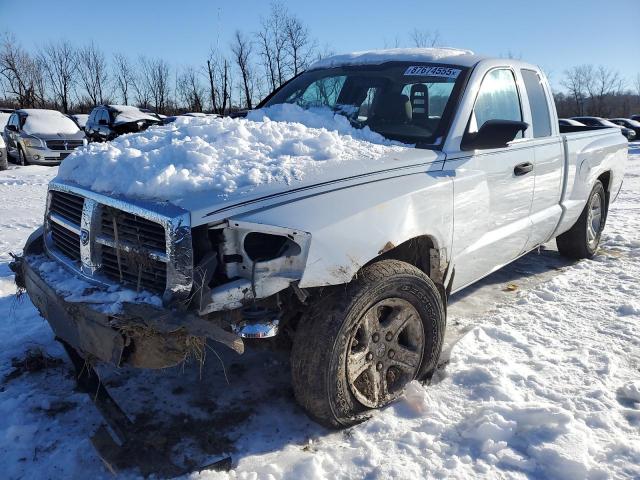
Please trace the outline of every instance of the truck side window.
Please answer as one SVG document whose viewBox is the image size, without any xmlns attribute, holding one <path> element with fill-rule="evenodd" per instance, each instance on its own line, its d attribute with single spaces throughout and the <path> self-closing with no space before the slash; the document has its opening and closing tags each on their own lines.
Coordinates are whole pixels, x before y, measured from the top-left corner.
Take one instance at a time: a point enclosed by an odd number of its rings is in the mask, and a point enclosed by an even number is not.
<svg viewBox="0 0 640 480">
<path fill-rule="evenodd" d="M 533 135 L 535 138 L 551 136 L 551 125 L 550 114 L 547 100 L 544 89 L 541 83 L 541 80 L 536 71 L 523 69 L 521 71 L 531 110 L 533 126 Z"/>
<path fill-rule="evenodd" d="M 484 78 L 478 94 L 470 122 L 469 128 L 469 132 L 474 133 L 488 120 L 507 120 L 522 121 L 522 114 L 519 96 L 514 75 L 511 70 L 505 69 L 496 69 L 489 72 Z M 519 133 L 516 138 L 521 138 L 523 133 Z"/>
</svg>

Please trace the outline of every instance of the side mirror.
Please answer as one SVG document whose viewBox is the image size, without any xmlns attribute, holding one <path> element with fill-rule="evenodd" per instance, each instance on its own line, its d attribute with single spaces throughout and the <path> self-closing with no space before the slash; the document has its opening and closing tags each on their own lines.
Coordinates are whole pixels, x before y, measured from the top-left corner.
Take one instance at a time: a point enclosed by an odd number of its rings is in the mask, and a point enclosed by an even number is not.
<svg viewBox="0 0 640 480">
<path fill-rule="evenodd" d="M 16 132 L 18 131 L 16 126 L 14 125 L 6 125 L 6 128 L 11 131 Z"/>
<path fill-rule="evenodd" d="M 465 134 L 462 140 L 461 145 L 462 150 L 486 149 L 501 148 L 507 147 L 509 142 L 513 141 L 520 131 L 524 131 L 530 126 L 526 122 L 507 120 L 487 120 L 476 133 L 469 133 Z"/>
</svg>

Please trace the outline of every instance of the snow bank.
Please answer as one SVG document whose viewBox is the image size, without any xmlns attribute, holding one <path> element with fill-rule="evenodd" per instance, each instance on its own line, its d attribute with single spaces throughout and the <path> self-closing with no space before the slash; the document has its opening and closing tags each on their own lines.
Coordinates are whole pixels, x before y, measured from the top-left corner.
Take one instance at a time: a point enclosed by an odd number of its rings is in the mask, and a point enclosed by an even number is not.
<svg viewBox="0 0 640 480">
<path fill-rule="evenodd" d="M 54 110 L 34 109 L 24 109 L 23 111 L 27 113 L 27 117 L 23 127 L 24 132 L 35 135 L 37 134 L 44 135 L 69 134 L 75 134 L 80 131 L 76 123 L 72 120 L 60 112 Z"/>
<path fill-rule="evenodd" d="M 98 192 L 122 194 L 131 197 L 158 200 L 176 200 L 196 191 L 209 190 L 214 195 L 227 196 L 241 189 L 248 190 L 260 184 L 279 182 L 289 184 L 304 177 L 308 172 L 331 168 L 344 161 L 377 158 L 392 151 L 407 148 L 395 142 L 389 141 L 368 129 L 353 129 L 346 118 L 326 109 L 304 110 L 296 105 L 279 105 L 251 112 L 247 119 L 179 117 L 172 124 L 129 135 L 122 136 L 109 143 L 92 144 L 68 157 L 60 166 L 58 179 L 74 182 Z"/>
<path fill-rule="evenodd" d="M 320 60 L 310 66 L 309 70 L 321 68 L 329 68 L 350 65 L 379 64 L 391 61 L 428 62 L 440 61 L 445 58 L 455 57 L 463 55 L 473 55 L 473 51 L 446 47 L 438 48 L 399 48 L 379 50 L 361 51 L 331 56 Z"/>
<path fill-rule="evenodd" d="M 144 120 L 148 120 L 158 122 L 159 118 L 151 114 L 144 112 L 137 107 L 124 105 L 108 105 L 112 108 L 115 109 L 118 113 L 114 120 L 114 125 L 134 122 Z"/>
</svg>

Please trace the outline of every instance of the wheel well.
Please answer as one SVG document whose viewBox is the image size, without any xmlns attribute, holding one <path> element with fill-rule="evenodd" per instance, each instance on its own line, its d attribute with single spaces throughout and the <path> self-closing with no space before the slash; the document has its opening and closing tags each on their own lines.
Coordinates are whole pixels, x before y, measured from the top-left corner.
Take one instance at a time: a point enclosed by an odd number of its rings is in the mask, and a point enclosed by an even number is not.
<svg viewBox="0 0 640 480">
<path fill-rule="evenodd" d="M 447 295 L 444 283 L 448 265 L 442 255 L 433 238 L 427 235 L 423 235 L 408 240 L 396 246 L 389 241 L 379 253 L 379 256 L 371 260 L 367 265 L 381 260 L 388 259 L 403 261 L 412 265 L 419 269 L 429 276 L 436 285 L 441 294 L 446 306 L 446 299 Z"/>
<path fill-rule="evenodd" d="M 612 172 L 608 171 L 603 173 L 598 177 L 598 181 L 599 179 L 603 185 L 606 192 L 609 193 L 609 189 L 611 177 L 611 173 Z"/>
</svg>

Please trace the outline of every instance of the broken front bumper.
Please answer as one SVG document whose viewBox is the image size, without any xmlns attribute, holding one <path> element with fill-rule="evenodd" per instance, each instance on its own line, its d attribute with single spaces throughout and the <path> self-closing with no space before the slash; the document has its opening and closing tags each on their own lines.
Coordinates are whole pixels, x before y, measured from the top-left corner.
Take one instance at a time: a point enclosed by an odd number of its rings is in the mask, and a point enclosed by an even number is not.
<svg viewBox="0 0 640 480">
<path fill-rule="evenodd" d="M 24 255 L 15 259 L 10 265 L 15 274 L 17 286 L 25 289 L 34 305 L 48 322 L 57 337 L 73 347 L 86 358 L 93 358 L 119 366 L 128 365 L 140 368 L 163 368 L 182 363 L 191 353 L 197 357 L 202 351 L 207 338 L 223 343 L 240 354 L 245 347 L 240 337 L 224 329 L 221 321 L 205 319 L 184 311 L 160 308 L 147 304 L 124 304 L 119 314 L 108 314 L 98 310 L 94 304 L 67 301 L 55 291 L 55 286 L 47 283 L 33 264 L 35 257 L 44 254 L 42 230 L 40 229 L 31 235 L 25 246 Z"/>
</svg>

